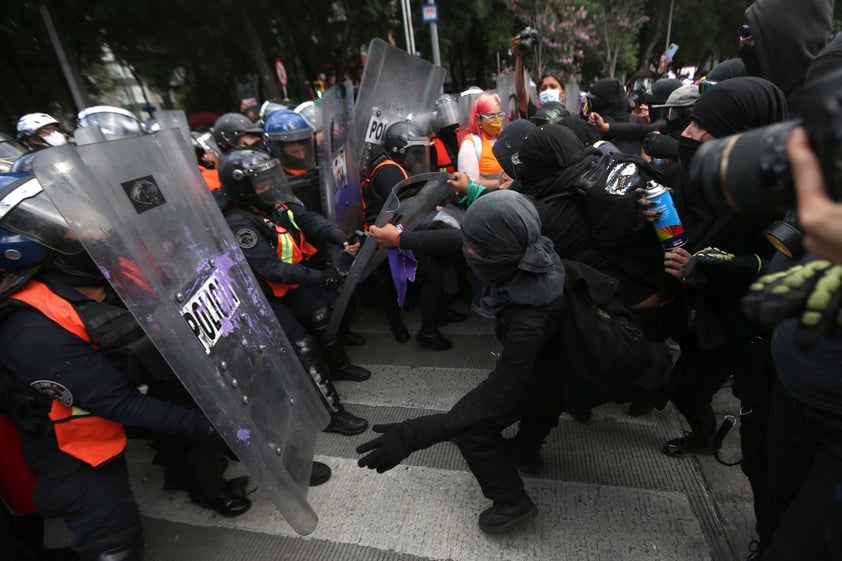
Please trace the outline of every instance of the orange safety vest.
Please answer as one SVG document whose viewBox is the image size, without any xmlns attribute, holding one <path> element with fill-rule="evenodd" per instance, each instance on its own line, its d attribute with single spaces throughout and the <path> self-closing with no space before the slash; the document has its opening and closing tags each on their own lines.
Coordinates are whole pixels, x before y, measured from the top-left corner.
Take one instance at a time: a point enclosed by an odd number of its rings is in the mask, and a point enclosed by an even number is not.
<svg viewBox="0 0 842 561">
<path fill-rule="evenodd" d="M 408 178 L 408 174 L 401 166 L 391 159 L 384 159 L 376 165 L 368 176 L 361 182 L 360 187 L 361 213 L 361 219 L 363 226 L 363 231 L 368 231 L 369 225 L 366 221 L 366 215 L 367 217 L 365 191 L 366 187 L 371 181 L 376 172 L 382 167 L 389 164 L 394 165 L 400 170 L 405 180 Z"/>
<path fill-rule="evenodd" d="M 198 167 L 202 175 L 204 180 L 210 191 L 215 191 L 221 187 L 219 176 L 218 169 L 209 169 L 204 166 L 200 165 Z"/>
<path fill-rule="evenodd" d="M 484 135 L 470 134 L 468 137 L 474 145 L 477 153 L 480 179 L 498 179 L 503 171 L 501 166 L 494 155 L 492 149 L 492 144 Z M 481 148 L 476 150 L 476 141 L 479 137 L 481 144 Z"/>
<path fill-rule="evenodd" d="M 277 236 L 277 243 L 275 251 L 277 258 L 285 263 L 296 264 L 308 259 L 317 253 L 317 248 L 306 241 L 304 233 L 300 230 L 295 222 L 292 211 L 284 203 L 279 203 L 286 211 L 287 217 L 301 239 L 297 240 L 295 234 L 286 228 L 276 223 L 272 223 Z M 282 297 L 290 290 L 297 288 L 299 284 L 282 283 L 266 280 L 276 297 Z"/>
<path fill-rule="evenodd" d="M 454 165 L 443 141 L 438 136 L 433 136 L 432 141 L 436 156 L 436 167 L 439 172 L 454 173 L 456 170 Z"/>
<path fill-rule="evenodd" d="M 121 424 L 93 415 L 77 407 L 63 404 L 54 399 L 49 414 L 60 450 L 95 467 L 119 455 L 127 446 L 127 438 Z M 21 289 L 9 297 L 26 304 L 38 310 L 48 318 L 96 348 L 95 344 L 89 335 L 81 318 L 72 304 L 49 289 L 45 283 L 32 279 Z"/>
</svg>

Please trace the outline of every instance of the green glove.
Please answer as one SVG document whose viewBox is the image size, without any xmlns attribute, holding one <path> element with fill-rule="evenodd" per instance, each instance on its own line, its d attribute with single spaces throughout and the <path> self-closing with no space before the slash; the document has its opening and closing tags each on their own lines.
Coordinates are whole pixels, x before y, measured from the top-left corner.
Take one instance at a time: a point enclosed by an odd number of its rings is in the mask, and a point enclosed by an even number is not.
<svg viewBox="0 0 842 561">
<path fill-rule="evenodd" d="M 720 281 L 735 283 L 747 283 L 754 279 L 761 269 L 763 263 L 757 255 L 737 256 L 715 247 L 708 247 L 699 251 L 692 256 L 683 269 L 683 275 L 688 285 L 693 286 L 702 286 L 711 281 Z"/>
<path fill-rule="evenodd" d="M 772 326 L 787 318 L 800 317 L 800 322 L 795 335 L 795 344 L 802 349 L 808 349 L 817 343 L 822 336 L 842 328 L 842 265 L 834 265 L 828 261 L 820 260 L 803 265 L 797 265 L 785 271 L 761 277 L 750 286 L 750 292 L 743 300 L 743 309 L 747 316 L 767 326 Z"/>
</svg>

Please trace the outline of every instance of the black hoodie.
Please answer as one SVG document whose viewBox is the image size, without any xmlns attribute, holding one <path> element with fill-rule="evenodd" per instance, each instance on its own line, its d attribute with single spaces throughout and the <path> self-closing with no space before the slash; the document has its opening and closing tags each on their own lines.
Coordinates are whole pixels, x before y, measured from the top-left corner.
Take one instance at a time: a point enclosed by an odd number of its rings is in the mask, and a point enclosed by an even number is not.
<svg viewBox="0 0 842 561">
<path fill-rule="evenodd" d="M 757 0 L 745 10 L 746 23 L 750 26 L 755 43 L 755 52 L 761 76 L 771 81 L 784 91 L 787 95 L 803 83 L 808 66 L 817 53 L 827 44 L 832 34 L 833 12 L 834 0 L 799 0 L 795 3 L 790 0 Z M 748 59 L 741 53 L 749 73 L 753 73 Z"/>
</svg>

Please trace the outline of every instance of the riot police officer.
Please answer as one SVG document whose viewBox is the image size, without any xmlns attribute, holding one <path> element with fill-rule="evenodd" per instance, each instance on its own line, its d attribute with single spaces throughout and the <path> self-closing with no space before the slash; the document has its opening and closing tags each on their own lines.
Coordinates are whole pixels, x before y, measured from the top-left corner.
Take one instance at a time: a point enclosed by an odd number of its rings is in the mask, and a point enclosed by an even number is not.
<svg viewBox="0 0 842 561">
<path fill-rule="evenodd" d="M 37 150 L 54 146 L 58 146 L 67 144 L 70 138 L 57 119 L 46 113 L 32 113 L 21 116 L 17 123 L 17 140 L 31 150 Z"/>
<path fill-rule="evenodd" d="M 304 205 L 308 210 L 321 213 L 321 200 L 319 174 L 317 167 L 314 139 L 314 130 L 300 114 L 288 109 L 283 109 L 271 113 L 266 119 L 264 125 L 264 139 L 273 155 L 280 160 L 292 192 Z"/>
<path fill-rule="evenodd" d="M 262 141 L 263 130 L 245 116 L 239 113 L 226 113 L 219 117 L 212 127 L 212 133 L 215 141 L 222 152 L 226 153 L 236 148 L 248 147 L 260 150 L 264 149 Z"/>
<path fill-rule="evenodd" d="M 203 458 L 206 463 L 200 476 L 208 494 L 203 505 L 227 516 L 235 516 L 249 509 L 251 501 L 226 490 L 219 461 L 226 449 L 208 421 L 182 389 L 178 402 L 154 397 L 157 378 L 146 379 L 148 393 L 139 391 L 137 373 L 165 375 L 166 366 L 139 326 L 111 292 L 107 282 L 42 190 L 36 178 L 4 173 L 0 177 L 0 199 L 4 202 L 0 222 L 0 246 L 2 250 L 0 293 L 0 391 L 3 412 L 9 416 L 22 434 L 24 458 L 38 479 L 32 496 L 35 507 L 43 517 L 62 517 L 75 538 L 73 547 L 84 561 L 139 561 L 143 556 L 144 545 L 139 513 L 130 486 L 124 454 L 130 430 L 162 435 L 171 440 L 181 439 L 183 457 Z"/>
<path fill-rule="evenodd" d="M 250 149 L 239 149 L 224 155 L 219 170 L 221 188 L 217 191 L 226 219 L 255 275 L 262 282 L 270 304 L 286 334 L 293 343 L 301 362 L 319 390 L 331 416 L 327 431 L 349 435 L 361 433 L 368 427 L 367 421 L 344 410 L 331 380 L 363 381 L 371 376 L 368 370 L 350 363 L 340 339 L 325 341 L 323 335 L 329 322 L 331 298 L 328 290 L 342 284 L 339 272 L 333 268 L 321 270 L 307 266 L 316 249 L 309 240 L 319 240 L 341 246 L 348 254 L 355 254 L 359 243 L 351 244 L 340 229 L 319 215 L 307 210 L 289 190 L 279 161 L 264 152 Z"/>
</svg>

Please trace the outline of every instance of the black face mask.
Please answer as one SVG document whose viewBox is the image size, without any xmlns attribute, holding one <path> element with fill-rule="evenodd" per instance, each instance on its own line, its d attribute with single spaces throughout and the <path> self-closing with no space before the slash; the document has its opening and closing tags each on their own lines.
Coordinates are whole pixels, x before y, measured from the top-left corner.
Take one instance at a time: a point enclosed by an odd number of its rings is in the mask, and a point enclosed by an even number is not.
<svg viewBox="0 0 842 561">
<path fill-rule="evenodd" d="M 747 45 L 742 45 L 739 49 L 738 53 L 740 58 L 743 62 L 749 76 L 753 76 L 762 77 L 762 72 L 758 55 L 755 46 Z"/>
<path fill-rule="evenodd" d="M 686 178 L 689 175 L 690 164 L 693 157 L 698 150 L 702 142 L 694 139 L 683 136 L 679 138 L 679 160 L 682 167 L 682 171 Z"/>
<path fill-rule="evenodd" d="M 690 117 L 678 117 L 680 118 L 666 120 L 666 127 L 668 134 L 677 138 L 678 138 L 680 134 L 690 123 Z"/>
</svg>

